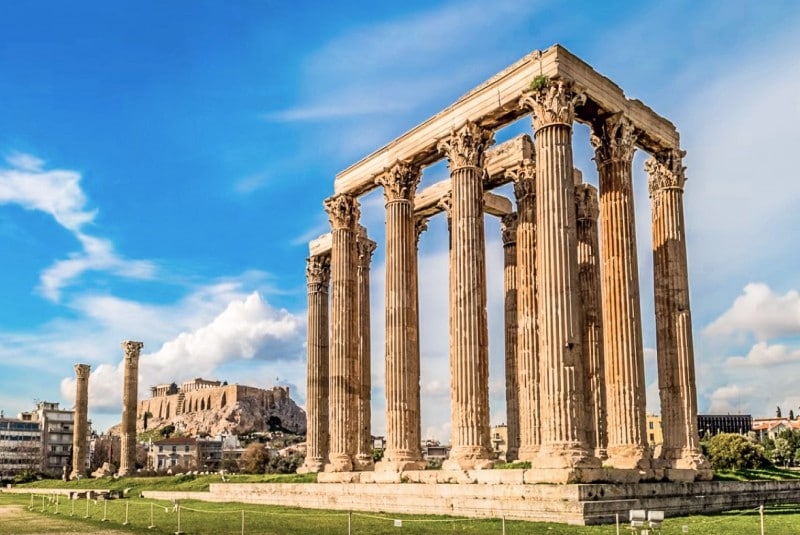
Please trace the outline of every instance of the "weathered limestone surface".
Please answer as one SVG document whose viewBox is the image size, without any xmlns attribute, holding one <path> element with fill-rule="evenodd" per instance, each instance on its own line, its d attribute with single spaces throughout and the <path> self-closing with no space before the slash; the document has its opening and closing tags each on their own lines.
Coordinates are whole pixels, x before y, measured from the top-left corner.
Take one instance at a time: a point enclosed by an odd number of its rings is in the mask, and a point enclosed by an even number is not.
<svg viewBox="0 0 800 535">
<path fill-rule="evenodd" d="M 446 154 L 449 161 L 452 185 L 450 217 L 451 237 L 450 335 L 452 446 L 446 465 L 466 469 L 489 467 L 492 465 L 489 426 L 488 379 L 488 330 L 486 306 L 486 272 L 483 209 L 483 161 L 485 148 L 493 142 L 492 134 L 471 123 L 467 123 L 440 142 L 440 150 Z"/>
<path fill-rule="evenodd" d="M 138 388 L 138 364 L 140 351 L 143 346 L 143 342 L 133 341 L 123 341 L 121 345 L 124 352 L 124 375 L 121 450 L 119 473 L 122 476 L 128 476 L 133 474 L 135 470 L 136 444 L 136 423 Z"/>
<path fill-rule="evenodd" d="M 384 189 L 386 216 L 386 306 L 385 340 L 386 384 L 386 447 L 383 460 L 375 469 L 394 472 L 423 466 L 420 446 L 420 429 L 419 396 L 420 366 L 417 300 L 417 230 L 415 226 L 413 198 L 421 177 L 421 170 L 417 167 L 398 162 L 377 179 Z"/>
<path fill-rule="evenodd" d="M 303 465 L 298 469 L 298 473 L 320 472 L 326 463 L 329 443 L 328 426 L 329 376 L 329 340 L 328 299 L 330 275 L 330 255 L 309 256 L 306 270 L 308 298 L 307 365 L 307 400 L 306 404 L 308 419 L 306 435 L 306 457 Z"/>
<path fill-rule="evenodd" d="M 695 375 L 689 295 L 683 199 L 685 178 L 681 151 L 669 151 L 650 158 L 645 164 L 649 177 L 649 188 L 652 206 L 652 224 L 658 372 L 664 439 L 660 456 L 673 468 L 698 470 L 698 478 L 711 479 L 710 467 L 699 448 Z"/>
<path fill-rule="evenodd" d="M 520 438 L 519 396 L 517 354 L 517 300 L 518 284 L 517 261 L 517 233 L 518 213 L 513 213 L 501 218 L 501 229 L 504 253 L 504 308 L 505 330 L 505 376 L 507 440 L 506 461 L 516 460 L 518 455 Z"/>
<path fill-rule="evenodd" d="M 581 334 L 581 318 L 579 294 L 572 290 L 578 288 L 577 246 L 572 147 L 572 127 L 576 105 L 582 103 L 582 98 L 567 81 L 547 81 L 544 86 L 523 97 L 521 104 L 531 109 L 536 142 L 536 270 L 540 397 L 541 450 L 533 463 L 534 468 L 572 469 L 578 467 L 599 466 L 599 461 L 587 450 L 583 423 L 583 376 Z"/>
<path fill-rule="evenodd" d="M 355 459 L 356 465 L 359 470 L 371 470 L 374 464 L 372 453 L 371 420 L 371 347 L 370 324 L 370 288 L 369 279 L 371 259 L 377 244 L 368 238 L 365 229 L 361 226 L 361 231 L 358 235 L 356 243 L 357 255 L 357 291 L 358 343 L 357 372 L 359 376 L 358 409 L 358 426 L 357 449 Z"/>
<path fill-rule="evenodd" d="M 357 449 L 358 429 L 358 399 L 360 376 L 357 372 L 358 338 L 356 244 L 356 234 L 360 211 L 358 201 L 350 195 L 340 194 L 325 200 L 325 207 L 332 227 L 330 339 L 330 373 L 329 396 L 330 415 L 329 428 L 329 458 L 325 471 L 351 471 L 354 467 L 354 458 Z"/>
<path fill-rule="evenodd" d="M 585 424 L 588 448 L 600 459 L 606 459 L 607 434 L 606 423 L 605 376 L 602 335 L 601 290 L 601 282 L 597 220 L 599 212 L 597 191 L 592 185 L 578 183 L 575 187 L 576 201 L 579 280 L 583 319 L 583 344 L 585 403 Z"/>
<path fill-rule="evenodd" d="M 541 432 L 539 398 L 539 364 L 536 295 L 536 206 L 535 161 L 525 160 L 520 166 L 508 171 L 513 181 L 518 210 L 517 232 L 516 241 L 518 285 L 517 298 L 517 380 L 519 407 L 519 428 L 520 438 L 518 458 L 529 462 L 538 456 L 541 444 Z"/>
<path fill-rule="evenodd" d="M 645 425 L 646 399 L 638 273 L 632 181 L 632 161 L 635 148 L 636 134 L 633 123 L 622 114 L 616 114 L 594 124 L 591 141 L 595 149 L 595 159 L 599 174 L 603 304 L 603 335 L 608 414 L 608 446 L 607 453 L 610 464 L 617 468 L 650 468 Z"/>
<path fill-rule="evenodd" d="M 88 387 L 91 367 L 87 364 L 76 364 L 74 368 L 76 376 L 76 390 L 75 407 L 73 431 L 73 446 L 72 471 L 70 475 L 70 479 L 75 479 L 86 474 L 87 461 L 88 431 Z"/>
</svg>

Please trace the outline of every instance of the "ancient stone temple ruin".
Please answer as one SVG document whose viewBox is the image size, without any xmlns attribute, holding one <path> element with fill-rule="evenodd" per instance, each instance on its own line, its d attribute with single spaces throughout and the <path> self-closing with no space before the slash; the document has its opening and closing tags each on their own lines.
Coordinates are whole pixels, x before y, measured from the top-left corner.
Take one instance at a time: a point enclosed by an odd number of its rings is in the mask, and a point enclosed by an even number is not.
<svg viewBox="0 0 800 535">
<path fill-rule="evenodd" d="M 478 471 L 492 466 L 489 408 L 487 305 L 484 212 L 501 217 L 505 264 L 506 376 L 510 455 L 531 463 L 524 482 L 571 482 L 709 479 L 712 474 L 699 449 L 694 362 L 683 209 L 684 155 L 675 126 L 638 100 L 627 99 L 620 88 L 559 45 L 529 55 L 476 88 L 444 110 L 335 176 L 334 194 L 323 203 L 331 224 L 331 233 L 311 242 L 308 262 L 308 446 L 304 472 L 412 472 L 424 467 L 420 450 L 420 364 L 417 248 L 428 219 L 443 212 L 450 231 L 450 365 L 452 449 L 443 471 Z M 645 382 L 632 179 L 633 154 L 638 149 L 647 152 L 653 240 L 658 376 L 665 442 L 657 458 L 651 456 L 645 428 Z M 383 189 L 385 205 L 385 247 L 386 278 L 385 342 L 386 446 L 383 460 L 373 467 L 368 453 L 370 424 L 369 266 L 376 245 L 360 222 L 359 198 L 377 187 Z M 572 163 L 573 122 L 590 126 L 600 191 L 584 183 Z M 493 146 L 494 131 L 529 114 L 533 133 Z M 446 157 L 451 178 L 417 192 L 423 168 Z M 512 182 L 514 200 L 491 193 L 494 188 Z"/>
</svg>

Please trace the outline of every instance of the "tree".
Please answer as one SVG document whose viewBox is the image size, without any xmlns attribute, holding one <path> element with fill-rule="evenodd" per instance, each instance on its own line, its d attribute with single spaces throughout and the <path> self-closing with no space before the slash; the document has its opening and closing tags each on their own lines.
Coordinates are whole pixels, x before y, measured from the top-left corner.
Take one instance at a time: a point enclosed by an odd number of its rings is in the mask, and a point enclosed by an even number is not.
<svg viewBox="0 0 800 535">
<path fill-rule="evenodd" d="M 242 471 L 246 473 L 257 474 L 261 474 L 265 473 L 265 469 L 269 458 L 269 454 L 264 443 L 254 442 L 247 446 L 241 457 L 242 467 Z"/>
<path fill-rule="evenodd" d="M 794 411 L 791 409 L 790 408 L 789 416 L 789 420 L 792 421 L 795 419 Z"/>
<path fill-rule="evenodd" d="M 793 453 L 790 442 L 786 437 L 777 437 L 774 442 L 774 448 L 772 452 L 772 460 L 775 465 L 782 464 L 787 468 L 792 459 Z"/>
<path fill-rule="evenodd" d="M 770 465 L 764 454 L 764 447 L 750 441 L 742 435 L 730 433 L 720 433 L 711 438 L 707 445 L 708 456 L 714 470 L 733 470 L 759 468 Z"/>
<path fill-rule="evenodd" d="M 776 416 L 777 418 L 781 418 L 782 416 L 782 412 L 780 406 L 777 406 L 776 411 Z"/>
</svg>

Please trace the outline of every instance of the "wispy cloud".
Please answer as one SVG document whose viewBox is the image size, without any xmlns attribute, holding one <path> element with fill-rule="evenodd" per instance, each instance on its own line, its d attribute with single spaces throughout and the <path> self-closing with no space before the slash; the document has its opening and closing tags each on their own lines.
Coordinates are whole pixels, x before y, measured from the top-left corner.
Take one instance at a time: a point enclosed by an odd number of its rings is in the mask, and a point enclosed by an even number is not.
<svg viewBox="0 0 800 535">
<path fill-rule="evenodd" d="M 759 342 L 754 345 L 746 356 L 738 356 L 727 359 L 727 364 L 733 366 L 743 366 L 772 367 L 793 363 L 800 363 L 800 349 L 792 349 L 782 344 L 771 345 L 764 342 Z"/>
<path fill-rule="evenodd" d="M 57 261 L 43 271 L 40 277 L 40 293 L 51 301 L 59 301 L 62 289 L 70 284 L 87 271 L 105 271 L 121 277 L 137 279 L 149 279 L 154 277 L 156 269 L 152 262 L 141 260 L 128 260 L 117 254 L 110 240 L 89 235 L 82 228 L 94 221 L 97 211 L 87 209 L 88 200 L 80 185 L 81 175 L 75 171 L 56 169 L 46 170 L 44 161 L 32 155 L 21 153 L 14 153 L 6 158 L 7 167 L 0 168 L 0 204 L 16 204 L 26 209 L 38 211 L 48 214 L 60 225 L 72 233 L 82 247 L 82 251 L 71 253 L 67 259 Z"/>
</svg>

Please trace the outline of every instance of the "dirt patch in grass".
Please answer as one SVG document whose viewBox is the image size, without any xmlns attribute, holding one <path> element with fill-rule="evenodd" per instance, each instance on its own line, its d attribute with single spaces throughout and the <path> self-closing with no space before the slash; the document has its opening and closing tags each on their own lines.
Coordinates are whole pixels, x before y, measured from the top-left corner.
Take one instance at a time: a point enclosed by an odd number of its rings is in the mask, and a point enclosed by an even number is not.
<svg viewBox="0 0 800 535">
<path fill-rule="evenodd" d="M 49 516 L 28 511 L 26 507 L 21 505 L 0 505 L 0 535 L 33 535 L 58 533 L 62 535 L 74 535 L 97 532 L 97 528 L 90 525 L 82 525 L 78 522 L 73 522 L 63 519 L 63 517 Z M 130 534 L 130 531 L 108 530 L 103 530 L 102 533 L 116 535 Z"/>
</svg>

